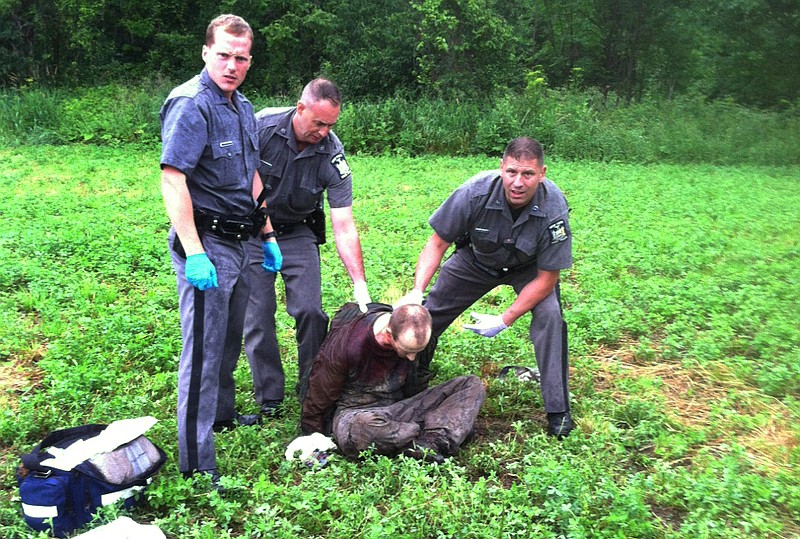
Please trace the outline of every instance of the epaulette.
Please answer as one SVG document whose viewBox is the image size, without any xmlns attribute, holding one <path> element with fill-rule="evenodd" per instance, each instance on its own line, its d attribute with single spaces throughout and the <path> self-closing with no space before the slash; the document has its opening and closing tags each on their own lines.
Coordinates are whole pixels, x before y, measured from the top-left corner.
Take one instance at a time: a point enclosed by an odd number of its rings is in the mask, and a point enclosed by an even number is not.
<svg viewBox="0 0 800 539">
<path fill-rule="evenodd" d="M 193 98 L 203 90 L 205 86 L 201 81 L 200 75 L 197 75 L 181 85 L 174 88 L 170 93 L 167 99 L 171 99 L 179 97 L 184 97 Z"/>
</svg>

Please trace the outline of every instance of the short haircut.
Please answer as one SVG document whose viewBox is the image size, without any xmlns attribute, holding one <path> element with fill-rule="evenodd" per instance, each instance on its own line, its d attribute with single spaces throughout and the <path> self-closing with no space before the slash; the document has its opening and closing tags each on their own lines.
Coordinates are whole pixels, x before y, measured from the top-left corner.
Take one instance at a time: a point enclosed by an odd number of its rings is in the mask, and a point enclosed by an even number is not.
<svg viewBox="0 0 800 539">
<path fill-rule="evenodd" d="M 237 36 L 247 35 L 252 43 L 254 36 L 253 32 L 249 24 L 242 18 L 238 16 L 230 14 L 221 14 L 210 22 L 206 30 L 205 43 L 209 47 L 215 43 L 215 34 L 216 30 L 221 28 L 226 32 L 232 35 Z"/>
<path fill-rule="evenodd" d="M 528 137 L 520 137 L 513 140 L 507 145 L 503 155 L 503 159 L 509 157 L 519 161 L 528 160 L 536 160 L 540 165 L 544 165 L 544 153 L 541 144 L 535 139 Z"/>
<path fill-rule="evenodd" d="M 430 314 L 426 308 L 418 304 L 407 304 L 399 307 L 392 312 L 388 326 L 394 339 L 398 339 L 403 334 L 407 332 L 411 332 L 416 342 L 422 344 L 427 344 L 430 338 L 432 323 L 432 319 Z"/>
<path fill-rule="evenodd" d="M 317 102 L 323 100 L 327 100 L 337 107 L 341 106 L 342 98 L 339 90 L 336 84 L 327 79 L 321 78 L 316 78 L 308 83 L 304 88 L 301 95 L 300 100 L 304 102 Z"/>
</svg>

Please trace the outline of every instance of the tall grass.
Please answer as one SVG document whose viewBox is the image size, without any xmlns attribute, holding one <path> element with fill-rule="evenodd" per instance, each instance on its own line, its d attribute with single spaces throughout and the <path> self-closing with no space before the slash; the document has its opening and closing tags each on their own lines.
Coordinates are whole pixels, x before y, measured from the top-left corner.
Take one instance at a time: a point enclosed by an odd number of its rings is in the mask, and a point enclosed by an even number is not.
<svg viewBox="0 0 800 539">
<path fill-rule="evenodd" d="M 60 127 L 59 116 L 59 104 L 68 98 L 65 91 L 42 89 L 30 91 L 3 91 L 0 96 L 0 140 L 8 144 L 43 144 L 59 142 L 58 131 Z"/>
<path fill-rule="evenodd" d="M 149 85 L 141 84 L 135 87 L 118 84 L 108 85 L 96 88 L 81 88 L 68 91 L 38 88 L 25 88 L 0 91 L 0 141 L 10 145 L 33 144 L 64 144 L 76 142 L 109 145 L 134 142 L 155 144 L 159 142 L 160 132 L 158 112 L 163 101 L 169 91 L 169 86 L 156 81 Z"/>
<path fill-rule="evenodd" d="M 620 104 L 616 98 L 593 91 L 557 90 L 538 87 L 524 95 L 501 95 L 490 99 L 469 101 L 391 98 L 380 102 L 345 103 L 336 130 L 350 153 L 420 156 L 429 154 L 458 156 L 499 154 L 509 139 L 526 133 L 542 141 L 549 155 L 570 159 L 586 159 L 604 162 L 652 163 L 656 162 L 783 165 L 800 163 L 800 105 L 788 106 L 780 112 L 749 109 L 727 102 L 707 102 L 697 97 L 682 97 L 667 101 L 648 98 L 630 105 Z M 119 84 L 68 91 L 31 88 L 0 91 L 0 141 L 9 144 L 52 143 L 60 144 L 75 142 L 110 145 L 130 142 L 159 143 L 158 111 L 172 84 L 158 80 L 131 86 Z M 296 99 L 253 95 L 249 97 L 257 108 L 279 104 L 292 105 Z"/>
</svg>

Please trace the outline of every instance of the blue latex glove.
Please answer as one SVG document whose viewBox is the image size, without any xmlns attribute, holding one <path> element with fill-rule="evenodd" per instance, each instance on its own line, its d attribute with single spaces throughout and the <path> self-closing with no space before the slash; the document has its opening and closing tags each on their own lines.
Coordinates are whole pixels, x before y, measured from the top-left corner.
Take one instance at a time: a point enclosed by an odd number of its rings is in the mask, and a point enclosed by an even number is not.
<svg viewBox="0 0 800 539">
<path fill-rule="evenodd" d="M 283 257 L 277 242 L 266 241 L 262 243 L 262 248 L 264 260 L 261 266 L 266 272 L 277 273 L 282 267 Z"/>
<path fill-rule="evenodd" d="M 465 324 L 463 328 L 471 330 L 477 334 L 482 336 L 491 338 L 497 335 L 508 327 L 502 320 L 501 316 L 496 315 L 482 314 L 472 312 L 470 315 L 478 321 L 474 324 Z"/>
<path fill-rule="evenodd" d="M 202 291 L 211 288 L 215 288 L 218 286 L 216 269 L 205 253 L 191 255 L 186 258 L 185 271 L 185 277 L 193 286 Z"/>
</svg>

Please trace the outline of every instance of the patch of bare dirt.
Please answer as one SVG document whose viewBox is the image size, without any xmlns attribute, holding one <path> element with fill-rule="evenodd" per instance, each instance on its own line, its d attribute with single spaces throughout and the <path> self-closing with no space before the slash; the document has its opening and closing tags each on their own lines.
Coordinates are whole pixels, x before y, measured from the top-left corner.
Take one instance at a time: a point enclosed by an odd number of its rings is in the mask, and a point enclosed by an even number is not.
<svg viewBox="0 0 800 539">
<path fill-rule="evenodd" d="M 23 355 L 17 356 L 12 355 L 7 361 L 0 361 L 0 407 L 13 409 L 17 409 L 19 397 L 26 392 L 38 388 L 45 373 L 37 366 L 46 351 L 43 346 Z"/>
<path fill-rule="evenodd" d="M 675 421 L 688 427 L 706 429 L 713 438 L 705 445 L 713 450 L 733 441 L 744 446 L 753 462 L 768 469 L 789 469 L 791 453 L 800 445 L 800 435 L 791 423 L 789 410 L 786 405 L 748 385 L 736 376 L 729 367 L 721 363 L 705 366 L 686 367 L 672 362 L 644 362 L 637 357 L 632 342 L 621 342 L 617 347 L 601 346 L 593 356 L 600 369 L 593 375 L 594 389 L 609 391 L 616 400 L 621 402 L 629 398 L 630 394 L 615 390 L 616 382 L 622 377 L 633 379 L 641 378 L 658 379 L 662 382 L 662 392 L 665 399 L 667 414 Z"/>
</svg>

